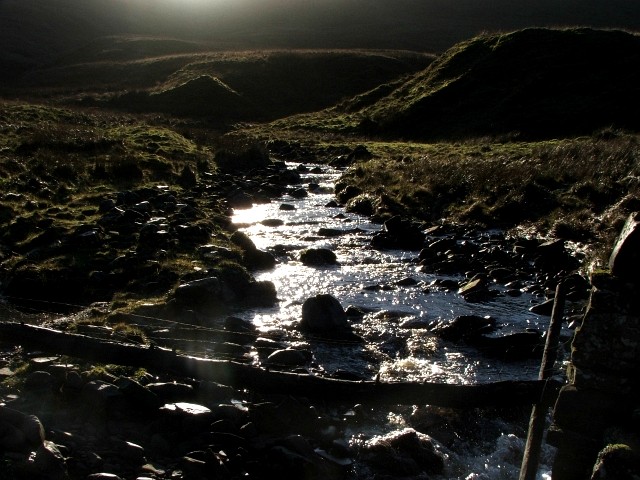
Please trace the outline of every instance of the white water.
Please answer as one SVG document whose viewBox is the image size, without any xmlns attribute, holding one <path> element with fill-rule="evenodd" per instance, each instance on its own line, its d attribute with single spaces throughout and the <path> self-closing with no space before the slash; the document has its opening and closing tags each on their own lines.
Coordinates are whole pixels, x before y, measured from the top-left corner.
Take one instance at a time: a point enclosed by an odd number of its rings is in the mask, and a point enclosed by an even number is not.
<svg viewBox="0 0 640 480">
<path fill-rule="evenodd" d="M 448 278 L 419 272 L 416 260 L 417 252 L 373 250 L 369 245 L 371 237 L 382 228 L 359 215 L 345 213 L 342 208 L 326 208 L 326 204 L 333 199 L 332 187 L 340 172 L 323 167 L 325 174 L 303 174 L 303 185 L 313 182 L 321 185 L 320 191 L 302 199 L 286 197 L 245 210 L 236 210 L 233 219 L 259 248 L 277 253 L 279 262 L 275 270 L 256 273 L 257 280 L 269 280 L 275 284 L 280 301 L 277 307 L 253 311 L 251 319 L 262 332 L 284 332 L 291 343 L 306 341 L 294 328 L 301 316 L 301 305 L 308 297 L 327 292 L 338 299 L 344 306 L 352 305 L 372 310 L 362 320 L 353 323 L 353 330 L 367 340 L 365 347 L 335 342 L 309 342 L 317 368 L 330 373 L 338 369 L 346 370 L 373 378 L 378 374 L 383 381 L 430 381 L 463 384 L 520 379 L 536 379 L 539 367 L 538 361 L 506 362 L 481 357 L 474 349 L 454 345 L 434 339 L 425 329 L 407 329 L 400 326 L 406 319 L 425 324 L 439 319 L 448 320 L 464 314 L 491 315 L 502 325 L 502 332 L 521 331 L 525 328 L 546 329 L 547 319 L 527 312 L 532 302 L 541 301 L 526 293 L 518 297 L 505 296 L 485 303 L 469 303 L 456 293 L 439 291 L 423 292 L 425 286 L 438 278 Z M 481 445 L 462 445 L 458 452 L 449 452 L 450 467 L 446 477 L 473 480 L 517 478 L 523 448 L 522 439 L 512 434 L 512 426 L 498 419 L 481 419 L 492 423 L 492 430 L 500 432 L 494 440 L 488 439 Z M 309 247 L 330 249 L 337 254 L 339 265 L 325 268 L 306 267 L 297 260 L 298 251 Z M 403 427 L 404 416 L 390 412 L 389 422 L 379 433 Z M 317 235 L 321 227 L 354 231 L 345 235 L 327 238 Z M 396 282 L 408 277 L 418 280 L 418 285 L 405 287 L 395 286 Z M 280 218 L 284 223 L 280 226 L 265 226 L 261 221 Z M 538 478 L 547 479 L 550 468 L 542 464 Z M 366 286 L 394 286 L 388 290 L 366 290 Z M 549 461 L 551 449 L 547 446 L 541 462 Z M 282 202 L 295 206 L 295 210 L 280 210 Z"/>
</svg>

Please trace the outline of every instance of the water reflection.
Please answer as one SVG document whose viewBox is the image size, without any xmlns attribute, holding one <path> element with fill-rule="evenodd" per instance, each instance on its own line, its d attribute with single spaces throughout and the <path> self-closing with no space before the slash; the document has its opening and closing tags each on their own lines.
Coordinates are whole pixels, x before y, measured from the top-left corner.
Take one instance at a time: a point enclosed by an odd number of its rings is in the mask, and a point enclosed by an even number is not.
<svg viewBox="0 0 640 480">
<path fill-rule="evenodd" d="M 253 311 L 252 321 L 264 333 L 284 330 L 291 341 L 305 341 L 294 329 L 301 316 L 301 305 L 308 297 L 329 292 L 345 306 L 355 306 L 369 314 L 353 321 L 353 330 L 367 341 L 364 348 L 334 343 L 310 343 L 318 368 L 331 372 L 341 369 L 356 372 L 370 378 L 378 374 L 387 381 L 435 381 L 461 384 L 512 379 L 535 378 L 537 374 L 536 361 L 511 364 L 481 358 L 474 349 L 441 344 L 424 331 L 433 321 L 452 319 L 460 315 L 491 315 L 503 324 L 502 333 L 532 328 L 544 330 L 546 321 L 528 312 L 533 297 L 527 294 L 481 303 L 470 303 L 454 292 L 428 287 L 438 277 L 419 271 L 415 260 L 417 252 L 373 250 L 369 245 L 371 238 L 381 227 L 358 215 L 346 213 L 341 209 L 326 206 L 332 198 L 330 187 L 340 173 L 323 167 L 325 173 L 303 177 L 303 183 L 316 183 L 322 187 L 302 199 L 285 196 L 279 200 L 234 212 L 233 220 L 254 242 L 258 248 L 273 252 L 279 258 L 275 270 L 256 273 L 257 280 L 269 280 L 275 284 L 280 302 L 278 307 Z M 299 251 L 309 247 L 330 249 L 337 255 L 338 265 L 324 268 L 314 268 L 303 265 L 299 259 Z"/>
</svg>

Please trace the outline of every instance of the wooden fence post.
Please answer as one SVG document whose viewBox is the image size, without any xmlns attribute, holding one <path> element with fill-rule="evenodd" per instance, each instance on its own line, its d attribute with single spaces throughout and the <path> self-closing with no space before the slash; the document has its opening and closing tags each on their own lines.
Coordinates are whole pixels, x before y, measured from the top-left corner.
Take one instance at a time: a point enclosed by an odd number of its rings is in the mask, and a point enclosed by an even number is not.
<svg viewBox="0 0 640 480">
<path fill-rule="evenodd" d="M 546 416 L 549 406 L 544 396 L 533 406 L 530 419 L 528 433 L 520 472 L 519 480 L 535 480 L 537 473 Z M 561 281 L 556 288 L 553 308 L 538 379 L 547 380 L 551 378 L 558 351 L 559 339 L 561 330 L 564 307 L 564 285 Z"/>
</svg>

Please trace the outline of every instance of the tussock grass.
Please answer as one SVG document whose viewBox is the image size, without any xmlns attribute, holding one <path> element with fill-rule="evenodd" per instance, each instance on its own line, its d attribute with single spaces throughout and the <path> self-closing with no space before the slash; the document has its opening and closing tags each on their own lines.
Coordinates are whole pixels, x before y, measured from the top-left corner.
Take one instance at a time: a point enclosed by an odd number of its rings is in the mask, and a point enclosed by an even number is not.
<svg viewBox="0 0 640 480">
<path fill-rule="evenodd" d="M 378 214 L 384 216 L 401 213 L 432 222 L 445 219 L 463 223 L 508 228 L 526 225 L 533 226 L 539 234 L 589 242 L 602 246 L 610 245 L 629 211 L 640 207 L 640 142 L 638 136 L 621 134 L 610 137 L 610 132 L 602 136 L 535 142 L 503 143 L 486 143 L 480 140 L 461 143 L 413 144 L 371 143 L 366 145 L 377 156 L 372 160 L 358 163 L 347 171 L 341 183 L 355 185 L 378 198 Z"/>
</svg>

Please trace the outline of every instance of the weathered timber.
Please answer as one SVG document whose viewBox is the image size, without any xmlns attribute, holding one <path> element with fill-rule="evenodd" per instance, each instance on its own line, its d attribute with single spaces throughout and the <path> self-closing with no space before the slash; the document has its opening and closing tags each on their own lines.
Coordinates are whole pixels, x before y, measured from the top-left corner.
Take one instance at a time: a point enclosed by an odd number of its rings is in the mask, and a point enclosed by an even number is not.
<svg viewBox="0 0 640 480">
<path fill-rule="evenodd" d="M 8 343 L 29 345 L 46 351 L 94 361 L 159 370 L 177 375 L 216 382 L 237 388 L 243 388 L 262 393 L 276 393 L 327 400 L 347 400 L 370 404 L 425 404 L 455 408 L 502 407 L 528 405 L 540 402 L 551 404 L 556 398 L 559 384 L 548 381 L 509 381 L 472 385 L 455 385 L 435 383 L 389 383 L 374 381 L 349 381 L 309 375 L 267 370 L 237 362 L 200 358 L 180 354 L 164 348 L 154 348 L 108 341 L 31 325 L 9 322 L 0 322 L 0 340 Z"/>
<path fill-rule="evenodd" d="M 519 480 L 536 480 L 545 423 L 549 405 L 543 404 L 534 404 L 530 418 L 529 428 L 525 446 Z M 565 296 L 564 285 L 561 281 L 556 288 L 552 313 L 539 374 L 539 380 L 543 381 L 553 376 L 553 370 L 557 357 L 564 310 Z"/>
</svg>

